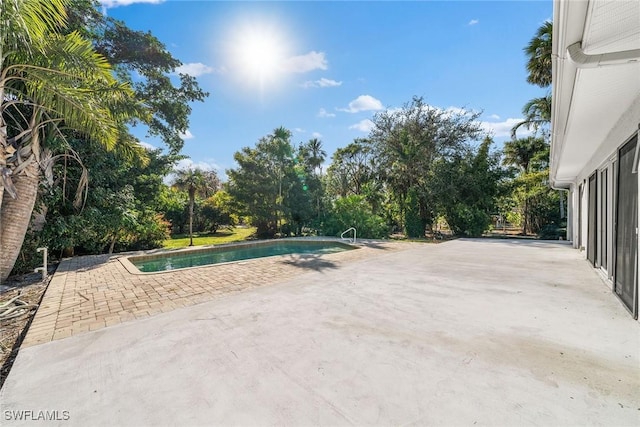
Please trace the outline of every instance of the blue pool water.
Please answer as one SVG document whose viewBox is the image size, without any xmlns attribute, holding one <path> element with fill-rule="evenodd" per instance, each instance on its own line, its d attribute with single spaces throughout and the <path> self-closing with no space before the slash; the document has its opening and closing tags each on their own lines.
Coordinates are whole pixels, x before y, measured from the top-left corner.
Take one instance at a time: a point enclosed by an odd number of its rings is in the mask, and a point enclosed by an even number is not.
<svg viewBox="0 0 640 427">
<path fill-rule="evenodd" d="M 356 248 L 339 242 L 321 241 L 275 241 L 263 243 L 202 249 L 171 254 L 163 254 L 135 257 L 130 257 L 129 261 L 133 264 L 142 272 L 155 272 L 222 263 L 270 256 L 292 254 L 325 254 L 339 252 Z"/>
</svg>

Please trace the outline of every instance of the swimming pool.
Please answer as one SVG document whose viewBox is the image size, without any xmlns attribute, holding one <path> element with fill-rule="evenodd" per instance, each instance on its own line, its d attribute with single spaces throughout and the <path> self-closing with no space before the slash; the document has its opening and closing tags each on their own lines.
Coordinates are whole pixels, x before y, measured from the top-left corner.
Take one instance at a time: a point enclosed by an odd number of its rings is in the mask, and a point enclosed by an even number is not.
<svg viewBox="0 0 640 427">
<path fill-rule="evenodd" d="M 206 248 L 192 249 L 178 252 L 136 256 L 128 257 L 128 261 L 140 271 L 144 273 L 168 271 L 178 269 L 208 265 L 280 255 L 295 254 L 329 254 L 357 248 L 337 241 L 311 240 L 278 240 L 237 244 Z"/>
</svg>

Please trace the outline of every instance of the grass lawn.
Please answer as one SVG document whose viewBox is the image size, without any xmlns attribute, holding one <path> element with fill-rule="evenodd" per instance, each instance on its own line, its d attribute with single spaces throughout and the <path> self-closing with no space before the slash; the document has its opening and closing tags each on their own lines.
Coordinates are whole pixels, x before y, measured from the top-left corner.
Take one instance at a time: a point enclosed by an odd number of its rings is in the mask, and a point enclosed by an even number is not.
<svg viewBox="0 0 640 427">
<path fill-rule="evenodd" d="M 193 241 L 194 245 L 210 245 L 226 243 L 246 240 L 253 235 L 256 231 L 255 227 L 232 228 L 232 230 L 226 229 L 219 230 L 215 233 L 203 234 L 202 235 L 194 233 Z M 175 235 L 164 242 L 163 247 L 166 248 L 179 248 L 189 246 L 190 239 L 188 235 Z"/>
</svg>

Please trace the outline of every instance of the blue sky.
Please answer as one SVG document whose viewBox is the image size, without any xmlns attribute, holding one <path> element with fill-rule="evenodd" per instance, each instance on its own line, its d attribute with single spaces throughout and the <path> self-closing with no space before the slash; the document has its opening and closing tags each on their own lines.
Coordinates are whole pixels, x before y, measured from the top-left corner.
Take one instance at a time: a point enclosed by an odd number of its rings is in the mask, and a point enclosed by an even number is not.
<svg viewBox="0 0 640 427">
<path fill-rule="evenodd" d="M 180 167 L 194 165 L 217 170 L 223 178 L 225 169 L 236 167 L 232 155 L 244 146 L 251 146 L 280 125 L 291 129 L 295 144 L 316 137 L 322 141 L 329 160 L 334 151 L 367 134 L 372 116 L 383 109 L 400 107 L 415 95 L 422 96 L 431 105 L 442 108 L 463 107 L 483 112 L 481 119 L 499 147 L 508 137 L 510 128 L 521 116 L 522 106 L 531 98 L 544 95 L 544 90 L 527 84 L 523 49 L 540 25 L 552 16 L 552 1 L 527 1 L 297 2 L 229 2 L 213 1 L 101 0 L 105 14 L 124 21 L 133 29 L 152 32 L 183 65 L 182 71 L 196 76 L 202 88 L 211 93 L 204 103 L 195 103 L 183 151 L 191 159 L 181 162 Z M 146 137 L 144 129 L 136 128 L 133 133 L 146 144 L 162 147 L 161 141 Z"/>
</svg>

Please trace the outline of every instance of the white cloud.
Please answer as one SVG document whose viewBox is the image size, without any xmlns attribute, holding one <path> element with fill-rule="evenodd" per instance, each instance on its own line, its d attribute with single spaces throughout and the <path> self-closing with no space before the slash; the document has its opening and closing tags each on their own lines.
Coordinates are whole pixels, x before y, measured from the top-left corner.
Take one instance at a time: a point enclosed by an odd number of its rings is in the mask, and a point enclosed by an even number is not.
<svg viewBox="0 0 640 427">
<path fill-rule="evenodd" d="M 489 122 L 485 121 L 481 122 L 481 125 L 484 130 L 494 136 L 500 138 L 507 137 L 507 138 L 511 137 L 511 130 L 516 124 L 520 123 L 524 119 L 518 118 L 509 118 L 505 120 L 500 122 Z M 533 129 L 529 130 L 522 126 L 518 131 L 517 137 L 521 137 L 533 134 Z"/>
<path fill-rule="evenodd" d="M 318 139 L 322 138 L 323 135 L 321 133 L 317 132 L 313 132 L 311 135 L 312 138 L 318 138 Z"/>
<path fill-rule="evenodd" d="M 328 67 L 328 62 L 325 57 L 325 52 L 320 52 L 312 51 L 307 54 L 291 57 L 284 60 L 282 68 L 284 72 L 295 73 L 303 73 L 319 69 L 326 70 Z"/>
<path fill-rule="evenodd" d="M 335 87 L 340 86 L 342 85 L 342 81 L 338 81 L 331 79 L 322 78 L 319 80 L 315 82 L 318 83 L 320 87 Z"/>
<path fill-rule="evenodd" d="M 105 8 L 112 8 L 120 6 L 126 6 L 137 3 L 141 3 L 158 4 L 163 2 L 165 0 L 99 0 L 99 3 Z"/>
<path fill-rule="evenodd" d="M 381 101 L 369 95 L 361 95 L 349 103 L 348 108 L 342 108 L 337 110 L 347 112 L 354 113 L 362 111 L 371 111 L 382 110 L 383 108 Z"/>
<path fill-rule="evenodd" d="M 151 144 L 144 141 L 138 141 L 139 146 L 140 145 L 147 150 L 155 150 L 158 148 Z"/>
<path fill-rule="evenodd" d="M 202 63 L 187 63 L 189 64 L 184 64 L 177 68 L 176 69 L 176 73 L 187 74 L 196 77 L 203 75 L 222 71 L 221 69 L 217 69 L 206 65 Z"/>
<path fill-rule="evenodd" d="M 194 137 L 194 135 L 187 129 L 185 132 L 180 134 L 180 137 L 184 140 L 193 139 Z"/>
<path fill-rule="evenodd" d="M 199 161 L 196 162 L 189 158 L 185 158 L 178 161 L 174 167 L 174 170 L 196 169 L 200 169 L 206 171 L 216 171 L 218 176 L 222 181 L 226 181 L 228 177 L 227 176 L 224 167 L 216 163 L 214 159 Z M 163 180 L 164 183 L 168 185 L 172 185 L 175 179 L 175 173 L 168 173 Z"/>
<path fill-rule="evenodd" d="M 489 118 L 495 120 L 499 120 L 500 118 L 500 116 L 496 114 L 493 114 L 489 116 Z"/>
<path fill-rule="evenodd" d="M 218 164 L 212 161 L 202 161 L 194 162 L 191 158 L 186 158 L 178 161 L 174 169 L 178 170 L 189 169 L 196 169 L 196 168 L 204 170 L 217 170 L 221 169 Z"/>
<path fill-rule="evenodd" d="M 365 119 L 351 126 L 349 126 L 349 129 L 353 129 L 366 133 L 370 132 L 374 127 L 374 123 L 369 119 Z"/>
<path fill-rule="evenodd" d="M 324 118 L 328 118 L 335 117 L 336 115 L 336 114 L 328 112 L 323 108 L 320 108 L 319 112 L 317 113 L 317 117 Z"/>
<path fill-rule="evenodd" d="M 294 128 L 293 131 L 299 133 L 305 133 L 306 131 L 305 129 L 297 127 L 298 128 Z"/>
<path fill-rule="evenodd" d="M 325 78 L 321 78 L 321 79 L 314 81 L 308 81 L 304 82 L 301 86 L 305 88 L 312 88 L 317 87 L 315 88 L 335 87 L 340 86 L 342 85 L 342 81 L 338 81 L 330 79 Z"/>
<path fill-rule="evenodd" d="M 468 25 L 471 26 L 475 25 L 479 23 L 479 20 L 477 19 L 471 19 L 473 20 L 469 21 Z"/>
</svg>

